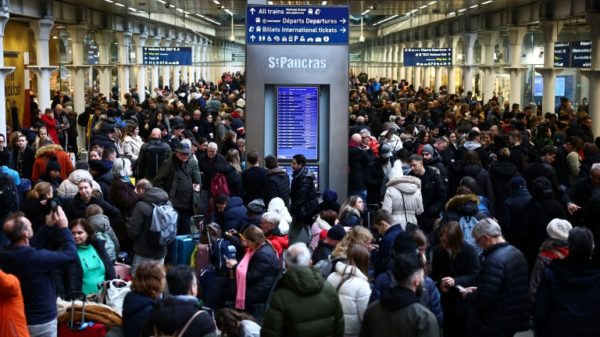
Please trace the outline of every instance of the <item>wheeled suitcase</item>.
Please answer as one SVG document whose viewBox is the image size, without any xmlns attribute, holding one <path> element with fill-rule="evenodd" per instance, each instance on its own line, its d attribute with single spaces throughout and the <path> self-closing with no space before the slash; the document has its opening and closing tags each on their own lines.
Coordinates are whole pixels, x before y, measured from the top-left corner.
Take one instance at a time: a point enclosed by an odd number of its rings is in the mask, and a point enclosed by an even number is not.
<svg viewBox="0 0 600 337">
<path fill-rule="evenodd" d="M 78 296 L 74 296 L 71 305 L 71 313 L 69 321 L 62 323 L 58 325 L 58 337 L 104 337 L 107 333 L 107 329 L 103 324 L 85 320 L 85 295 L 80 294 L 82 299 L 82 305 L 81 322 L 75 322 L 75 310 L 73 310 L 75 299 Z"/>
<path fill-rule="evenodd" d="M 174 259 L 176 265 L 189 265 L 190 263 L 192 252 L 193 254 L 195 243 L 198 241 L 191 235 L 178 235 L 175 240 L 175 247 L 174 251 L 176 255 Z"/>
</svg>

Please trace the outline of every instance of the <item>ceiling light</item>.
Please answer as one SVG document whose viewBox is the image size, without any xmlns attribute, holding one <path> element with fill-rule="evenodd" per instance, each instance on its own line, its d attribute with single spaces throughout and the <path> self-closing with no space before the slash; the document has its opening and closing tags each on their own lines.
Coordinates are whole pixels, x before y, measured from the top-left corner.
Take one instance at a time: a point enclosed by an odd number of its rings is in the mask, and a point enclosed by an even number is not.
<svg viewBox="0 0 600 337">
<path fill-rule="evenodd" d="M 177 11 L 181 13 L 185 12 L 184 11 L 184 10 L 180 8 L 176 8 L 176 12 Z"/>
<path fill-rule="evenodd" d="M 326 6 L 328 3 L 329 2 L 325 0 L 321 2 L 322 7 L 323 6 Z"/>
<path fill-rule="evenodd" d="M 215 5 L 220 5 L 220 2 L 217 0 L 213 0 L 213 3 L 217 4 Z"/>
<path fill-rule="evenodd" d="M 365 41 L 365 37 L 361 35 L 359 38 L 359 42 L 361 43 L 364 43 Z"/>
<path fill-rule="evenodd" d="M 378 25 L 394 19 L 398 17 L 398 15 L 394 15 L 392 16 L 391 16 L 387 18 L 381 20 L 373 24 L 373 26 L 377 26 Z"/>
<path fill-rule="evenodd" d="M 114 4 L 120 7 L 125 7 L 125 5 L 117 2 L 114 3 Z"/>
<path fill-rule="evenodd" d="M 457 10 L 457 13 L 461 13 L 467 10 L 466 8 L 462 8 L 462 9 Z"/>
<path fill-rule="evenodd" d="M 115 2 L 112 0 L 105 0 L 105 2 L 111 3 Z"/>
<path fill-rule="evenodd" d="M 226 8 L 223 10 L 231 16 L 233 16 L 233 13 L 228 9 Z"/>
<path fill-rule="evenodd" d="M 55 35 L 51 37 L 54 39 L 58 39 L 58 37 L 59 36 Z"/>
<path fill-rule="evenodd" d="M 429 5 L 423 5 L 418 8 L 420 9 L 424 9 Z"/>
<path fill-rule="evenodd" d="M 220 26 L 221 24 L 222 26 L 222 23 L 218 21 L 212 19 L 201 14 L 197 14 L 195 15 L 207 21 Z"/>
<path fill-rule="evenodd" d="M 430 6 L 431 6 L 437 3 L 437 1 L 432 1 L 427 4 Z"/>
<path fill-rule="evenodd" d="M 493 2 L 493 0 L 487 0 L 489 1 L 482 2 L 481 5 L 486 5 Z"/>
<path fill-rule="evenodd" d="M 170 4 L 170 8 L 176 8 L 176 6 L 172 4 Z"/>
<path fill-rule="evenodd" d="M 157 0 L 159 3 L 166 4 L 166 1 L 162 0 Z"/>
<path fill-rule="evenodd" d="M 368 9 L 364 11 L 360 14 L 363 16 L 370 12 L 371 10 L 372 9 Z"/>
<path fill-rule="evenodd" d="M 455 16 L 456 14 L 457 13 L 453 11 L 453 12 L 448 13 L 449 18 L 451 16 Z"/>
<path fill-rule="evenodd" d="M 269 5 L 273 5 L 273 1 L 269 1 L 267 2 Z"/>
<path fill-rule="evenodd" d="M 476 4 L 471 6 L 468 8 L 474 9 L 478 7 L 479 5 Z"/>
<path fill-rule="evenodd" d="M 133 12 L 137 12 L 138 11 L 134 8 L 130 7 L 128 9 Z"/>
</svg>

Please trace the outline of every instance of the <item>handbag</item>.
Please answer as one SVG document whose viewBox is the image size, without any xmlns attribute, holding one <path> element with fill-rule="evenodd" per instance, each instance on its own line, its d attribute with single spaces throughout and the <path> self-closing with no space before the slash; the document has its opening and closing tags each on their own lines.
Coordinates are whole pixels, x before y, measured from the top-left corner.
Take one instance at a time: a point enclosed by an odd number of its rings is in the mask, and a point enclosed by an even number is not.
<svg viewBox="0 0 600 337">
<path fill-rule="evenodd" d="M 200 315 L 201 313 L 206 312 L 203 310 L 198 310 L 186 323 L 183 328 L 177 330 L 171 335 L 167 335 L 158 330 L 158 328 L 154 327 L 154 333 L 153 337 L 182 337 L 186 332 L 189 327 L 196 317 Z"/>
<path fill-rule="evenodd" d="M 400 191 L 402 197 L 403 209 L 404 214 L 406 223 L 405 232 L 411 233 L 419 229 L 418 225 L 408 221 L 406 207 L 404 198 L 404 194 Z"/>
<path fill-rule="evenodd" d="M 99 293 L 97 297 L 99 303 L 105 304 L 112 308 L 112 309 L 120 314 L 122 313 L 123 302 L 125 297 L 131 290 L 131 282 L 118 279 L 114 279 L 112 280 L 103 282 L 99 284 Z"/>
</svg>

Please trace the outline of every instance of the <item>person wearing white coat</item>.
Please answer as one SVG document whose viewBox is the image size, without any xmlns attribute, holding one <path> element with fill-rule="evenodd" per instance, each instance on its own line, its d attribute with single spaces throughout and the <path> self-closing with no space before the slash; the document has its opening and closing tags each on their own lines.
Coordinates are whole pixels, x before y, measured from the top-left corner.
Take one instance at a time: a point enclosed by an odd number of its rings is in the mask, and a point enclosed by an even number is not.
<svg viewBox="0 0 600 337">
<path fill-rule="evenodd" d="M 282 234 L 288 234 L 290 225 L 292 222 L 292 217 L 285 205 L 283 199 L 276 197 L 271 200 L 268 205 L 268 212 L 276 212 L 280 217 L 280 222 L 278 227 Z"/>
<path fill-rule="evenodd" d="M 371 290 L 367 277 L 358 266 L 352 265 L 354 260 L 363 260 L 363 263 L 355 263 L 359 265 L 364 264 L 363 270 L 368 268 L 368 251 L 363 246 L 355 245 L 349 250 L 348 257 L 348 264 L 339 261 L 335 266 L 335 272 L 328 276 L 327 281 L 337 290 L 344 315 L 344 337 L 351 337 L 358 336 L 363 321 L 364 313 L 368 306 Z"/>
<path fill-rule="evenodd" d="M 389 212 L 393 216 L 394 225 L 399 224 L 405 231 L 407 223 L 411 223 L 417 226 L 417 215 L 422 214 L 424 210 L 421 191 L 421 180 L 412 176 L 405 176 L 400 173 L 396 173 L 397 169 L 394 167 L 390 176 L 390 180 L 386 184 L 387 188 L 384 197 L 382 209 Z"/>
</svg>

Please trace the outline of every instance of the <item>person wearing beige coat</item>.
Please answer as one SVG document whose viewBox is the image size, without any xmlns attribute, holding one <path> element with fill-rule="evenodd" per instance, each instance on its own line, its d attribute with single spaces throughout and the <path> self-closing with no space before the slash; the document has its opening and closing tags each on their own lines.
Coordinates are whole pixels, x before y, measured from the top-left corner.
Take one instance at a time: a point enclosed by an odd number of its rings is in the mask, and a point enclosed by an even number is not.
<svg viewBox="0 0 600 337">
<path fill-rule="evenodd" d="M 401 225 L 402 229 L 406 230 L 407 223 L 418 224 L 416 216 L 422 214 L 424 210 L 421 192 L 421 183 L 420 179 L 416 177 L 399 175 L 392 172 L 390 179 L 386 185 L 387 187 L 384 197 L 382 209 L 389 212 L 392 216 L 394 221 L 394 225 Z"/>
</svg>

